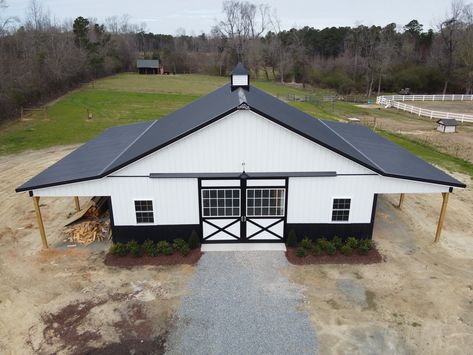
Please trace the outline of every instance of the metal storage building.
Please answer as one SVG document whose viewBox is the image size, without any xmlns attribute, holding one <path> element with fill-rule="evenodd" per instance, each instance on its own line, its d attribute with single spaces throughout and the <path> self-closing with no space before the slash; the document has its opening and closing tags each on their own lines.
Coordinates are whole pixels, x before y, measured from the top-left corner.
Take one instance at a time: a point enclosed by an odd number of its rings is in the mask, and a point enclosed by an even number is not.
<svg viewBox="0 0 473 355">
<path fill-rule="evenodd" d="M 455 187 L 466 187 L 462 183 L 363 126 L 317 119 L 250 85 L 248 72 L 240 63 L 232 75 L 230 83 L 159 120 L 110 128 L 16 189 L 29 192 L 37 204 L 40 196 L 109 196 L 110 200 L 113 240 L 118 243 L 130 240 L 187 238 L 193 229 L 198 231 L 204 243 L 282 242 L 292 228 L 299 237 L 307 236 L 312 238 L 333 236 L 371 238 L 378 194 L 409 193 L 442 193 L 444 198 L 436 239 L 439 237 L 449 193 Z"/>
</svg>

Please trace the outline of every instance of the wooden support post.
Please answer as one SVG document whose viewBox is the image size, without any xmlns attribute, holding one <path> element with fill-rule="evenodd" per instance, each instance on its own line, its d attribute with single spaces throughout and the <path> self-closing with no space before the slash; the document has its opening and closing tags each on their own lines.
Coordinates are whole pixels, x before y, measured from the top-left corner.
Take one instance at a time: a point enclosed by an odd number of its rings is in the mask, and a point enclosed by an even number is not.
<svg viewBox="0 0 473 355">
<path fill-rule="evenodd" d="M 34 196 L 33 197 L 33 201 L 36 214 L 37 222 L 41 237 L 43 246 L 43 249 L 48 249 L 48 244 L 47 240 L 41 213 L 40 209 L 39 202 L 40 197 Z"/>
<path fill-rule="evenodd" d="M 399 202 L 397 207 L 400 208 L 401 208 L 404 200 L 404 193 L 401 193 L 400 196 Z"/>
<path fill-rule="evenodd" d="M 446 193 L 442 193 L 443 201 L 441 210 L 438 222 L 435 238 L 434 242 L 437 243 L 440 239 L 441 233 L 443 226 L 447 207 L 449 196 L 449 192 L 444 192 Z"/>
<path fill-rule="evenodd" d="M 79 197 L 75 196 L 74 199 L 76 212 L 79 212 L 81 210 L 80 205 Z"/>
</svg>

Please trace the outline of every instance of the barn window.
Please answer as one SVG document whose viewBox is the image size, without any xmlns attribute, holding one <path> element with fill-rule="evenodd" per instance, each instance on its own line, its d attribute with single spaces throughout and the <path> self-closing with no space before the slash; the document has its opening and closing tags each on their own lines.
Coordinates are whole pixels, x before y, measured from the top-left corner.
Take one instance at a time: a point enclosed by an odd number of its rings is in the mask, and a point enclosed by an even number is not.
<svg viewBox="0 0 473 355">
<path fill-rule="evenodd" d="M 337 198 L 333 200 L 332 221 L 347 221 L 349 220 L 349 216 L 351 203 L 351 199 L 345 198 Z"/>
<path fill-rule="evenodd" d="M 240 189 L 202 189 L 202 211 L 203 217 L 236 217 L 240 216 Z"/>
<path fill-rule="evenodd" d="M 135 203 L 135 207 L 136 219 L 137 224 L 152 223 L 154 223 L 153 200 L 135 200 L 134 203 Z"/>
<path fill-rule="evenodd" d="M 284 216 L 285 198 L 285 189 L 277 188 L 257 188 L 253 189 L 247 189 L 247 216 L 251 217 L 272 216 L 270 217 Z"/>
</svg>

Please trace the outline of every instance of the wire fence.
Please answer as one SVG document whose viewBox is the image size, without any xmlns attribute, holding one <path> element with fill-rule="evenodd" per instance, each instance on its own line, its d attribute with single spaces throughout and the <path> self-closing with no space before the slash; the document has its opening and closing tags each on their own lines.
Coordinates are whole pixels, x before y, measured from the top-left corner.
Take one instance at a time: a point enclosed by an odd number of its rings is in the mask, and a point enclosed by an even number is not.
<svg viewBox="0 0 473 355">
<path fill-rule="evenodd" d="M 361 95 L 308 95 L 300 96 L 293 94 L 288 94 L 286 98 L 289 101 L 293 101 L 306 102 L 317 105 L 321 105 L 328 102 L 334 102 L 339 101 L 364 104 L 371 102 L 365 96 Z"/>
</svg>

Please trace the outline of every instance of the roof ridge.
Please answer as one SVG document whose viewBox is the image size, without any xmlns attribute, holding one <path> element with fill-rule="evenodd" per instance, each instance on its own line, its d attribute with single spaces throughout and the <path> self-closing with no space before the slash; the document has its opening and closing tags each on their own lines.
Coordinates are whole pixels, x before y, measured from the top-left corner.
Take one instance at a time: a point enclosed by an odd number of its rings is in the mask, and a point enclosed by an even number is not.
<svg viewBox="0 0 473 355">
<path fill-rule="evenodd" d="M 377 164 L 365 154 L 357 148 L 351 143 L 322 120 L 320 119 L 318 119 L 321 123 L 336 135 L 354 149 L 369 161 L 377 168 L 381 171 L 385 172 L 384 171 L 378 164 Z M 336 123 L 340 123 L 342 122 L 338 122 Z"/>
<path fill-rule="evenodd" d="M 155 124 L 156 124 L 157 120 L 155 120 L 145 129 L 128 145 L 107 165 L 101 170 L 100 175 L 104 174 L 111 165 L 117 160 L 135 143 Z"/>
</svg>

